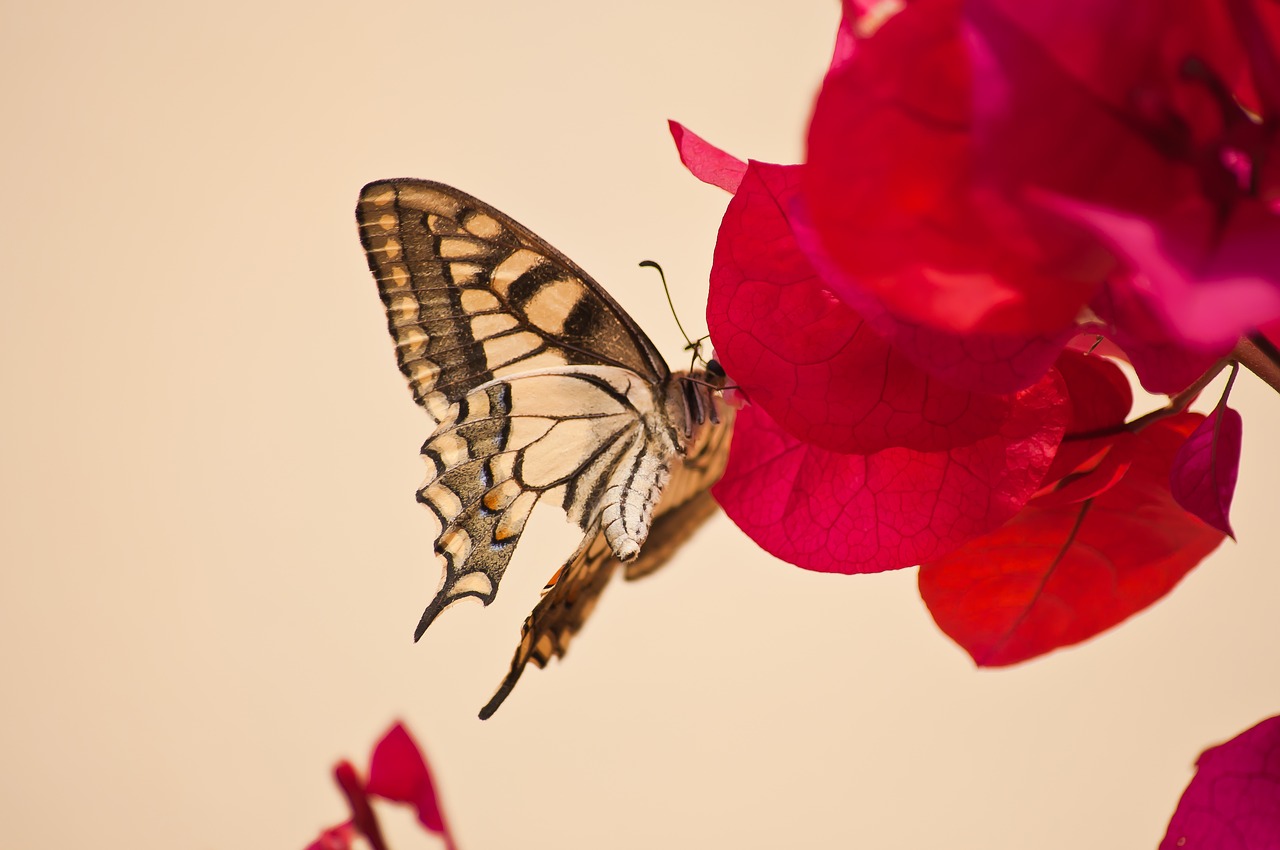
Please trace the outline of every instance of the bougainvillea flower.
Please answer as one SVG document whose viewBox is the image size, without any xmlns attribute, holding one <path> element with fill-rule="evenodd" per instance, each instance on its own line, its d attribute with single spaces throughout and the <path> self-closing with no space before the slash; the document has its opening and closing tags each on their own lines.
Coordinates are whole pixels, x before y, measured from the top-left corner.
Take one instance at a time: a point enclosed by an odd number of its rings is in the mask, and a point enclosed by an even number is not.
<svg viewBox="0 0 1280 850">
<path fill-rule="evenodd" d="M 942 554 L 1013 516 L 1036 490 L 1050 464 L 1065 424 L 1067 405 L 1058 375 L 1052 371 L 1037 385 L 1020 393 L 995 434 L 944 450 L 928 452 L 895 447 L 865 454 L 833 452 L 802 442 L 778 425 L 760 405 L 751 404 L 738 412 L 727 470 L 713 492 L 719 503 L 740 528 L 767 552 L 801 567 L 824 572 L 865 573 L 906 567 Z"/>
<path fill-rule="evenodd" d="M 974 185 L 989 185 L 999 193 L 1018 193 L 1085 225 L 1097 235 L 1147 293 L 1173 338 L 1199 348 L 1227 347 L 1258 324 L 1280 315 L 1280 171 L 1275 160 L 1280 150 L 1280 13 L 1273 4 L 1247 0 L 1146 0 L 1027 4 L 1006 0 L 972 0 L 962 14 L 973 89 Z"/>
<path fill-rule="evenodd" d="M 750 163 L 726 212 L 717 243 L 708 304 L 708 323 L 719 360 L 754 406 L 740 415 L 728 473 L 715 492 L 728 513 L 755 541 L 780 558 L 814 570 L 867 573 L 907 566 L 945 551 L 1007 519 L 1034 493 L 1045 473 L 1066 422 L 1068 404 L 1056 376 L 1045 376 L 1029 391 L 1001 396 L 966 392 L 930 378 L 862 321 L 856 312 L 829 293 L 797 246 L 790 212 L 799 181 L 799 167 Z M 688 167 L 704 181 L 720 186 L 724 158 L 676 124 L 671 129 Z"/>
<path fill-rule="evenodd" d="M 1229 523 L 1229 513 L 1237 478 L 1241 447 L 1242 425 L 1240 414 L 1226 404 L 1231 385 L 1230 381 L 1220 402 L 1183 444 L 1175 459 L 1171 474 L 1171 492 L 1178 503 L 1210 525 L 1233 537 L 1234 533 Z"/>
<path fill-rule="evenodd" d="M 823 247 L 843 274 L 828 281 L 841 297 L 856 291 L 872 293 L 891 313 L 903 319 L 961 334 L 982 333 L 1021 338 L 1059 334 L 1072 324 L 1111 266 L 1111 257 L 1076 225 L 1005 193 L 986 191 L 973 183 L 974 141 L 971 131 L 971 75 L 960 0 L 916 0 L 859 43 L 849 59 L 832 68 L 823 83 L 809 130 L 803 204 Z"/>
<path fill-rule="evenodd" d="M 419 747 L 402 724 L 396 723 L 376 745 L 371 758 L 368 780 L 364 781 L 350 762 L 344 760 L 334 767 L 335 779 L 346 797 L 352 813 L 351 820 L 325 830 L 306 850 L 350 850 L 357 835 L 363 836 L 374 850 L 387 850 L 370 798 L 379 798 L 412 806 L 424 828 L 441 836 L 448 850 L 454 850 L 455 844 L 443 816 L 428 765 Z"/>
<path fill-rule="evenodd" d="M 935 452 L 963 445 L 997 434 L 1011 415 L 1016 396 L 968 393 L 931 378 L 865 324 L 860 315 L 830 293 L 797 246 L 789 213 L 800 179 L 801 167 L 752 163 L 725 213 L 715 250 L 708 301 L 708 326 L 720 362 L 753 403 L 763 407 L 776 422 L 800 440 L 831 451 L 867 454 L 895 447 Z"/>
<path fill-rule="evenodd" d="M 1118 482 L 1095 497 L 1062 504 L 1034 499 L 1007 524 L 936 560 L 922 564 L 919 576 L 920 592 L 939 627 L 983 666 L 1010 665 L 1087 639 L 1115 625 L 1164 596 L 1224 539 L 1224 534 L 1184 510 L 1170 495 L 1169 479 L 1175 453 L 1204 417 L 1184 412 L 1152 422 L 1128 439 L 1129 468 Z"/>
<path fill-rule="evenodd" d="M 1071 326 L 1053 334 L 1018 337 L 978 333 L 958 334 L 902 319 L 885 309 L 873 295 L 851 286 L 842 290 L 841 299 L 863 323 L 892 345 L 897 354 L 919 367 L 922 371 L 958 389 L 976 391 L 986 394 L 1014 392 L 1038 381 L 1053 362 L 1063 343 L 1077 332 Z M 748 164 L 713 145 L 676 122 L 668 122 L 683 163 L 697 179 L 736 194 Z M 772 225 L 785 224 L 787 242 L 794 240 L 827 289 L 829 281 L 840 280 L 844 272 L 831 260 L 795 199 L 794 170 L 773 181 L 780 190 L 777 200 L 781 217 L 770 215 Z M 854 39 L 843 19 L 834 62 L 850 55 Z M 749 227 L 735 231 L 741 238 L 752 239 Z M 759 164 L 762 169 L 790 167 Z"/>
<path fill-rule="evenodd" d="M 1182 796 L 1159 848 L 1163 850 L 1280 850 L 1280 715 L 1263 721 L 1230 741 L 1204 751 L 1197 760 L 1197 772 Z"/>
<path fill-rule="evenodd" d="M 815 238 L 799 240 L 830 289 L 931 374 L 959 386 L 1001 392 L 1036 381 L 1089 304 L 1102 296 L 1100 328 L 1125 346 L 1147 389 L 1171 393 L 1184 388 L 1256 324 L 1280 315 L 1280 132 L 1280 10 L 1253 0 L 1196 0 L 1027 4 L 1005 0 L 915 0 L 864 38 L 828 71 L 811 122 L 801 221 L 810 223 Z M 963 355 L 967 349 L 1020 352 L 1009 386 L 978 370 Z M 909 338 L 931 330 L 959 337 L 914 347 Z M 846 15 L 860 14 L 866 4 L 847 3 Z M 941 356 L 919 355 L 936 347 Z"/>
</svg>

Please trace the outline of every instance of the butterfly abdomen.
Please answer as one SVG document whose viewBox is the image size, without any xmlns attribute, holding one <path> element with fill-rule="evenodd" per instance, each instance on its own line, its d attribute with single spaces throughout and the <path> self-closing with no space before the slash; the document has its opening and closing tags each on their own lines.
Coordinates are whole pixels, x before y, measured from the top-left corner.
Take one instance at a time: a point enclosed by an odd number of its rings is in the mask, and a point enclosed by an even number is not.
<svg viewBox="0 0 1280 850">
<path fill-rule="evenodd" d="M 670 466 L 666 458 L 671 457 L 671 450 L 654 450 L 648 446 L 626 467 L 619 469 L 604 495 L 601 527 L 612 550 L 619 560 L 627 562 L 635 559 L 648 536 L 654 509 L 670 477 Z"/>
</svg>

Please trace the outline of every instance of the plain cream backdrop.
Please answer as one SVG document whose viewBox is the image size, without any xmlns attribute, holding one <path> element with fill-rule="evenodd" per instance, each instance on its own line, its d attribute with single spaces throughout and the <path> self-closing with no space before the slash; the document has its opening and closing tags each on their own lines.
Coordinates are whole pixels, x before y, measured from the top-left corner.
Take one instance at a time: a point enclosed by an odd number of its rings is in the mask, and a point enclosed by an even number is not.
<svg viewBox="0 0 1280 850">
<path fill-rule="evenodd" d="M 392 718 L 403 717 L 428 750 L 462 848 L 605 847 L 1125 848 L 1155 846 L 1200 750 L 1280 711 L 1276 497 L 1280 403 L 1246 375 L 1236 391 L 1247 429 L 1235 523 L 1242 543 L 1226 545 L 1161 604 L 1100 639 L 1011 670 L 980 671 L 936 629 L 916 595 L 914 570 L 862 578 L 807 574 L 769 558 L 720 517 L 660 575 L 610 591 L 565 662 L 528 674 L 492 722 L 474 717 L 504 672 L 522 620 L 570 543 L 553 519 L 531 531 L 495 605 L 451 609 L 416 647 L 409 635 L 436 585 L 426 514 L 414 501 L 426 428 L 399 375 L 351 214 L 359 187 L 370 179 L 411 175 L 448 182 L 489 201 L 539 232 L 599 278 L 675 361 L 682 345 L 645 257 L 665 264 L 682 317 L 699 332 L 715 229 L 727 198 L 681 169 L 664 125 L 671 116 L 741 156 L 794 162 L 833 35 L 838 5 L 695 0 L 638 4 L 449 2 L 178 4 L 7 3 L 0 48 L 4 152 L 0 211 L 2 428 L 2 843 L 9 848 L 298 848 L 345 813 L 328 770 L 344 754 L 360 762 Z M 436 846 L 393 816 L 397 848 Z"/>
</svg>

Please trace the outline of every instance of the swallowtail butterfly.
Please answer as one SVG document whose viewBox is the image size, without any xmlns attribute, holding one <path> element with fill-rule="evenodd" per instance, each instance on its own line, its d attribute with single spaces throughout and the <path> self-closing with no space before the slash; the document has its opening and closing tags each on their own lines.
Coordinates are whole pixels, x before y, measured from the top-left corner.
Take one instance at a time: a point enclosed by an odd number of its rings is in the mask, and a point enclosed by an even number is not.
<svg viewBox="0 0 1280 850">
<path fill-rule="evenodd" d="M 508 673 L 480 716 L 487 719 L 512 690 L 528 661 L 541 667 L 564 652 L 620 564 L 628 580 L 654 571 L 717 509 L 707 489 L 723 473 L 734 413 L 716 398 L 725 376 L 718 366 L 673 373 L 650 340 L 604 289 L 569 259 L 512 219 L 477 199 L 440 183 L 402 179 L 373 182 L 363 189 L 356 209 L 360 235 L 383 301 L 400 368 L 436 428 L 421 449 L 429 470 L 418 496 L 439 524 L 434 549 L 443 566 L 444 582 L 417 625 L 415 641 L 447 605 L 469 596 L 490 604 L 534 505 L 545 498 L 560 504 L 585 535 L 575 554 L 556 572 L 527 620 Z"/>
</svg>

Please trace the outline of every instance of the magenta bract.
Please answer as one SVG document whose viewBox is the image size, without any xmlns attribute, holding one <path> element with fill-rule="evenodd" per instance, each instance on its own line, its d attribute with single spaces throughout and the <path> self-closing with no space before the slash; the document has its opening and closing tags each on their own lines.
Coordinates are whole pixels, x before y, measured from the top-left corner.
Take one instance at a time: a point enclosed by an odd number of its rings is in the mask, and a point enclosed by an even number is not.
<svg viewBox="0 0 1280 850">
<path fill-rule="evenodd" d="M 1171 474 L 1171 492 L 1180 505 L 1213 527 L 1235 538 L 1229 520 L 1229 513 L 1237 478 L 1241 447 L 1242 421 L 1239 413 L 1224 403 L 1211 412 L 1188 438 L 1176 455 Z"/>
<path fill-rule="evenodd" d="M 1197 772 L 1185 791 L 1171 820 L 1159 850 L 1280 850 L 1280 715 L 1263 721 L 1230 741 L 1202 752 L 1197 762 Z"/>
<path fill-rule="evenodd" d="M 739 411 L 727 471 L 713 491 L 721 506 L 748 536 L 777 557 L 807 569 L 828 572 L 863 573 L 897 569 L 939 556 L 1012 517 L 1039 487 L 1064 429 L 1068 408 L 1058 374 L 1050 373 L 1037 385 L 1017 395 L 997 433 L 946 450 L 932 451 L 892 448 L 864 454 L 831 452 L 795 439 L 756 404 Z"/>
<path fill-rule="evenodd" d="M 777 423 L 803 441 L 834 452 L 872 453 L 892 448 L 937 451 L 965 445 L 998 432 L 1011 413 L 1014 397 L 963 391 L 931 378 L 899 350 L 866 325 L 861 316 L 829 292 L 797 246 L 788 210 L 795 199 L 801 168 L 752 163 L 727 210 L 716 246 L 708 304 L 708 325 L 717 355 L 734 382 Z"/>
</svg>

